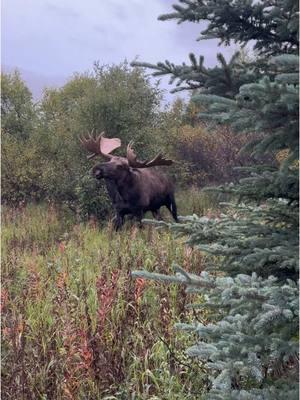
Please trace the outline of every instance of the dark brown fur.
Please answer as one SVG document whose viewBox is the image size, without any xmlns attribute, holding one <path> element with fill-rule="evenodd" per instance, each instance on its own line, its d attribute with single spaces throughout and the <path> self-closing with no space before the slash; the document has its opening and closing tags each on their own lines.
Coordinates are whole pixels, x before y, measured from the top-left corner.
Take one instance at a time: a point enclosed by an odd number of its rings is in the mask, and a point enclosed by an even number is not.
<svg viewBox="0 0 300 400">
<path fill-rule="evenodd" d="M 125 215 L 131 215 L 141 220 L 145 212 L 151 211 L 156 218 L 160 218 L 159 210 L 162 206 L 166 206 L 171 213 L 175 221 L 177 221 L 177 212 L 174 194 L 174 188 L 169 178 L 157 167 L 141 168 L 132 168 L 129 164 L 127 158 L 112 156 L 110 161 L 98 164 L 92 170 L 94 176 L 98 179 L 105 179 L 109 194 L 116 211 L 115 224 L 117 230 L 123 225 Z"/>
</svg>

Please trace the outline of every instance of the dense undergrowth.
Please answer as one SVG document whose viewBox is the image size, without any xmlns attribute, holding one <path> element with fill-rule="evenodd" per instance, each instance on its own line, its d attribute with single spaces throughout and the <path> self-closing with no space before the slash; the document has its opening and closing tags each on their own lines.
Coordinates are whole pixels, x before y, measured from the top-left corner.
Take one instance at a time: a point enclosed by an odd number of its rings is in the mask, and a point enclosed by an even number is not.
<svg viewBox="0 0 300 400">
<path fill-rule="evenodd" d="M 176 262 L 187 270 L 198 273 L 206 266 L 204 256 L 198 251 L 188 247 L 165 231 L 158 231 L 149 226 L 139 229 L 134 225 L 129 224 L 119 233 L 115 233 L 109 223 L 102 227 L 93 221 L 82 225 L 72 215 L 46 204 L 40 205 L 30 205 L 18 208 L 2 207 L 2 289 L 1 296 L 2 318 L 2 399 L 199 399 L 207 386 L 205 367 L 185 357 L 184 350 L 189 344 L 186 334 L 174 332 L 174 322 L 189 322 L 194 315 L 184 307 L 193 299 L 185 293 L 184 288 L 173 285 L 168 286 L 139 279 L 134 281 L 129 273 L 133 270 L 142 268 L 167 274 L 172 272 L 171 263 Z M 186 206 L 192 206 L 195 212 L 213 203 L 190 195 Z M 203 312 L 195 316 L 204 322 L 207 315 Z"/>
</svg>

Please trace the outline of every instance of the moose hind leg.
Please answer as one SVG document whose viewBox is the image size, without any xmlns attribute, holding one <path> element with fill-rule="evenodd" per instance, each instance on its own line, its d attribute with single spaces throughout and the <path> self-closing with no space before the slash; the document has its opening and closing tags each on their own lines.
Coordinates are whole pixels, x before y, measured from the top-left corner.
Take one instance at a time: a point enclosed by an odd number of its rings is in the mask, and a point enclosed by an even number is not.
<svg viewBox="0 0 300 400">
<path fill-rule="evenodd" d="M 177 212 L 177 208 L 175 200 L 174 195 L 171 195 L 167 204 L 166 205 L 168 209 L 172 215 L 175 221 L 175 222 L 179 222 L 178 219 Z"/>
<path fill-rule="evenodd" d="M 153 210 L 152 213 L 153 217 L 157 220 L 160 221 L 164 220 L 163 219 L 159 210 Z"/>
</svg>

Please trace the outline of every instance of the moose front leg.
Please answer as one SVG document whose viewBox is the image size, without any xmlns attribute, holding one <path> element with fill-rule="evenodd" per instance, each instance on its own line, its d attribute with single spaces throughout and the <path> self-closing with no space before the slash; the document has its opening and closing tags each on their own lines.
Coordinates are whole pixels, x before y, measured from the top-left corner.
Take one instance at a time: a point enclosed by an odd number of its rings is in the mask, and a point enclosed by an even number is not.
<svg viewBox="0 0 300 400">
<path fill-rule="evenodd" d="M 142 220 L 144 216 L 144 212 L 141 210 L 136 211 L 134 212 L 134 216 L 136 219 L 138 223 L 139 228 L 142 228 L 143 227 Z"/>
<path fill-rule="evenodd" d="M 124 222 L 124 217 L 123 213 L 117 211 L 117 212 L 113 219 L 112 220 L 113 225 L 115 230 L 118 231 L 122 226 Z"/>
<path fill-rule="evenodd" d="M 127 204 L 119 199 L 119 203 L 118 201 L 117 204 L 113 205 L 115 206 L 116 214 L 114 218 L 113 219 L 113 224 L 116 231 L 117 231 L 121 228 L 124 223 L 125 217 L 125 215 L 129 214 L 130 215 L 131 214 Z"/>
<path fill-rule="evenodd" d="M 117 231 L 121 228 L 124 223 L 125 217 L 127 214 L 130 219 L 136 219 L 139 225 L 139 227 L 142 227 L 142 220 L 144 215 L 143 211 L 139 210 L 138 211 L 134 210 L 130 210 L 126 208 L 120 210 L 116 209 L 116 214 L 112 221 L 115 229 Z"/>
</svg>

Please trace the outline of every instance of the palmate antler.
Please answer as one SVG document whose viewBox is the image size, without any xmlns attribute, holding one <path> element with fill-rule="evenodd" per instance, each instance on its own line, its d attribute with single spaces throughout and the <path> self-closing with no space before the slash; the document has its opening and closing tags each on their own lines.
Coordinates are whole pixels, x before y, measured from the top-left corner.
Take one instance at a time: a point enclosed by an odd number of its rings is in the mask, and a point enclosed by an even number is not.
<svg viewBox="0 0 300 400">
<path fill-rule="evenodd" d="M 172 160 L 164 158 L 162 154 L 160 152 L 154 159 L 150 160 L 142 161 L 137 160 L 137 156 L 132 147 L 133 143 L 132 141 L 128 144 L 127 149 L 127 159 L 130 166 L 134 168 L 147 168 L 157 166 L 167 165 L 171 165 L 173 162 Z"/>
<path fill-rule="evenodd" d="M 121 140 L 117 138 L 105 138 L 103 132 L 95 138 L 93 136 L 93 131 L 86 137 L 80 137 L 80 141 L 83 147 L 87 150 L 92 154 L 88 156 L 89 159 L 94 157 L 97 155 L 101 155 L 109 159 L 113 157 L 110 153 L 117 148 L 121 146 Z"/>
<path fill-rule="evenodd" d="M 118 138 L 105 138 L 103 132 L 94 139 L 93 131 L 86 137 L 81 137 L 80 141 L 83 147 L 91 153 L 93 153 L 87 157 L 90 159 L 97 155 L 101 155 L 109 159 L 113 157 L 110 153 L 117 148 L 121 146 L 121 140 Z M 134 168 L 147 168 L 157 166 L 170 165 L 174 162 L 172 160 L 164 158 L 164 156 L 160 153 L 152 160 L 141 161 L 137 159 L 137 156 L 132 148 L 133 142 L 131 141 L 127 147 L 127 159 L 130 166 Z"/>
</svg>

